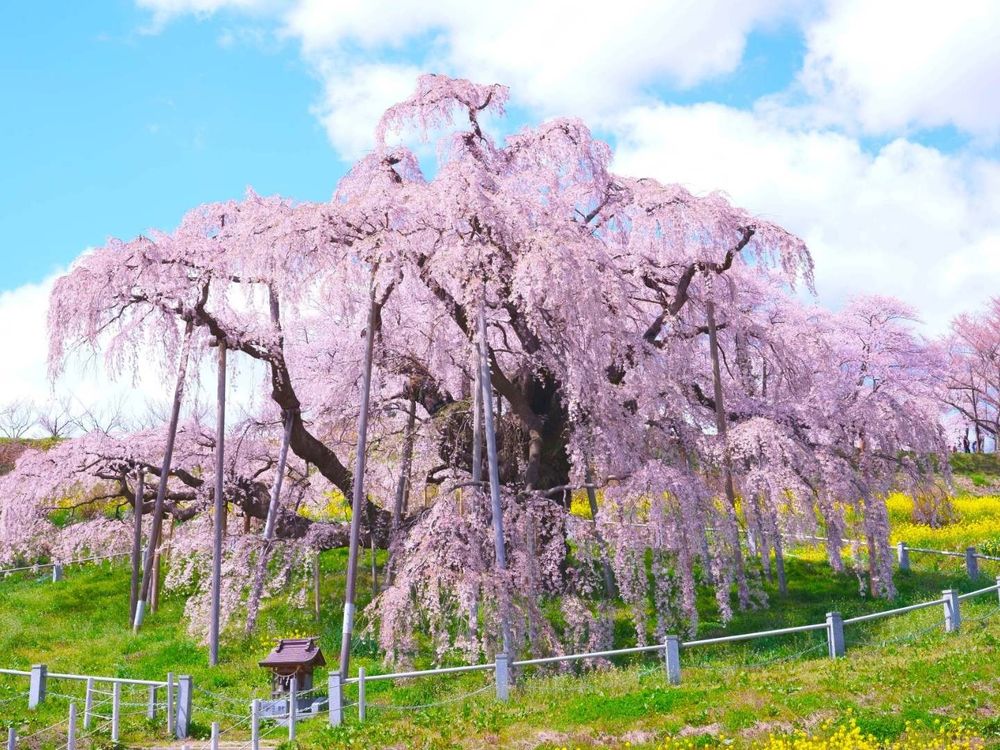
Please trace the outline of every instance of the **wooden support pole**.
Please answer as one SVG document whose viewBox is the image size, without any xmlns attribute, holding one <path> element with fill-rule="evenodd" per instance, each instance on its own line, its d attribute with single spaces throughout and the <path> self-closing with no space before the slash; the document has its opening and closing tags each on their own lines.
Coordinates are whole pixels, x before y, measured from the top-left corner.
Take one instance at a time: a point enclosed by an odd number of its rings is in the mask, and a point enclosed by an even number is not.
<svg viewBox="0 0 1000 750">
<path fill-rule="evenodd" d="M 353 480 L 352 513 L 350 529 L 348 562 L 339 669 L 342 679 L 346 679 L 349 667 L 356 597 L 356 586 L 360 541 L 360 525 L 364 502 L 364 476 L 366 464 L 367 437 L 374 338 L 374 329 L 376 321 L 376 297 L 375 280 L 373 276 L 371 284 L 367 326 L 360 409 L 358 420 L 358 436 Z"/>
<path fill-rule="evenodd" d="M 504 576 L 506 571 L 506 557 L 504 535 L 502 506 L 500 494 L 498 456 L 494 418 L 485 309 L 481 306 L 478 318 L 478 363 L 481 373 L 481 386 L 488 462 L 494 542 L 497 568 Z M 512 637 L 506 608 L 508 604 L 509 594 L 506 589 L 506 581 L 503 581 L 500 618 L 504 653 L 512 657 Z"/>
<path fill-rule="evenodd" d="M 285 414 L 284 430 L 276 473 L 269 500 L 268 512 L 263 535 L 265 541 L 270 542 L 274 537 L 274 530 L 280 499 L 280 493 L 284 477 L 288 450 L 293 424 L 293 415 L 291 411 Z"/>
<path fill-rule="evenodd" d="M 319 550 L 317 551 L 313 559 L 313 602 L 315 619 L 319 622 L 321 618 L 321 563 Z"/>
<path fill-rule="evenodd" d="M 137 603 L 138 603 L 141 574 L 141 560 L 142 552 L 141 545 L 144 485 L 145 475 L 141 467 L 137 472 L 133 520 L 133 531 L 131 557 L 130 606 L 129 624 L 134 623 Z"/>
<path fill-rule="evenodd" d="M 193 329 L 193 321 L 187 321 L 184 340 L 180 358 L 173 402 L 163 460 L 159 480 L 150 534 L 146 549 L 143 574 L 133 625 L 133 629 L 138 632 L 144 619 L 146 602 L 149 595 L 154 568 L 154 562 L 162 528 L 166 492 L 183 397 Z"/>
<path fill-rule="evenodd" d="M 226 508 L 224 496 L 225 421 L 227 346 L 224 339 L 218 342 L 217 405 L 217 415 L 215 457 L 213 548 L 211 582 L 211 603 L 209 637 L 209 666 L 217 666 L 219 661 L 219 641 L 222 553 Z"/>
</svg>

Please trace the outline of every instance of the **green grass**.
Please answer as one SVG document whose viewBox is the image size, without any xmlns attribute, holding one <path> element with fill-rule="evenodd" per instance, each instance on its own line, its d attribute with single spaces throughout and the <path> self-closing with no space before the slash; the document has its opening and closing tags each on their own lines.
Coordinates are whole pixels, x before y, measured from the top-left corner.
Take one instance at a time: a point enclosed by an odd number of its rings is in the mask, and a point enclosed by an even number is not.
<svg viewBox="0 0 1000 750">
<path fill-rule="evenodd" d="M 549 668 L 520 673 L 512 699 L 504 705 L 492 698 L 491 675 L 472 674 L 368 685 L 369 720 L 361 725 L 350 708 L 347 725 L 331 730 L 321 718 L 299 725 L 299 744 L 304 747 L 595 747 L 654 746 L 676 732 L 694 732 L 705 746 L 719 744 L 718 734 L 743 747 L 771 733 L 812 726 L 817 716 L 845 722 L 852 715 L 863 729 L 888 740 L 932 726 L 935 719 L 962 715 L 990 746 L 1000 746 L 1000 703 L 993 696 L 1000 679 L 1000 617 L 969 623 L 961 635 L 941 634 L 941 612 L 937 607 L 901 617 L 847 628 L 849 657 L 835 662 L 825 658 L 825 638 L 821 632 L 684 651 L 682 686 L 668 687 L 655 657 L 617 659 L 617 669 L 561 674 Z M 289 606 L 283 596 L 265 603 L 257 635 L 244 638 L 236 627 L 226 632 L 219 668 L 208 668 L 206 649 L 186 634 L 182 597 L 168 595 L 137 636 L 128 629 L 128 570 L 123 564 L 67 568 L 65 581 L 52 584 L 45 575 L 14 575 L 0 583 L 0 667 L 26 669 L 33 663 L 47 663 L 50 671 L 161 679 L 170 671 L 192 675 L 196 684 L 194 736 L 204 738 L 213 719 L 232 727 L 251 696 L 266 694 L 269 679 L 257 665 L 275 638 L 296 633 L 317 634 L 329 661 L 337 661 L 346 554 L 338 549 L 322 554 L 322 614 L 318 623 L 310 610 Z M 789 594 L 782 598 L 768 583 L 769 607 L 737 614 L 727 628 L 721 625 L 711 593 L 699 592 L 700 637 L 818 622 L 833 608 L 847 617 L 889 607 L 888 603 L 863 596 L 856 576 L 835 574 L 808 549 L 787 560 Z M 914 571 L 895 577 L 900 594 L 895 606 L 933 598 L 944 588 L 972 589 L 959 559 L 925 556 L 913 559 Z M 14 722 L 23 736 L 63 719 L 67 700 L 54 696 L 35 712 L 28 712 L 24 701 L 4 702 L 26 692 L 27 679 L 0 677 L 0 726 Z M 131 742 L 162 737 L 164 727 L 134 714 L 125 720 L 124 737 Z M 385 670 L 372 644 L 358 643 L 354 664 L 375 673 Z M 998 613 L 995 597 L 987 596 L 962 606 L 967 619 Z M 634 638 L 622 609 L 616 629 L 618 646 L 632 645 Z M 53 679 L 49 691 L 80 697 L 83 685 Z M 418 711 L 392 709 L 453 699 L 486 687 L 474 697 Z M 984 587 L 1000 570 L 996 564 L 983 563 Z M 365 565 L 359 591 L 371 593 Z M 145 693 L 127 692 L 125 701 L 142 702 Z M 240 702 L 232 705 L 207 693 L 231 696 Z M 245 730 L 237 727 L 227 737 L 245 738 Z M 272 727 L 270 736 L 280 738 L 286 730 Z M 97 736 L 98 744 L 110 744 L 105 734 Z M 325 672 L 319 673 L 316 684 L 325 685 Z"/>
<path fill-rule="evenodd" d="M 956 453 L 950 454 L 950 461 L 952 469 L 956 474 L 983 477 L 990 474 L 993 478 L 1000 476 L 1000 454 L 994 453 Z"/>
</svg>

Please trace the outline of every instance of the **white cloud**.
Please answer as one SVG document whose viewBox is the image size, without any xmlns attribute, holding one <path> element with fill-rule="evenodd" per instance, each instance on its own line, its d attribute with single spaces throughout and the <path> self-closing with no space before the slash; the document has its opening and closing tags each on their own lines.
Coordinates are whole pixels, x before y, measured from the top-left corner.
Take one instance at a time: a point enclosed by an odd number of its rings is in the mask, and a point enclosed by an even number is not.
<svg viewBox="0 0 1000 750">
<path fill-rule="evenodd" d="M 283 4 L 280 0 L 135 0 L 136 5 L 152 13 L 152 23 L 144 30 L 150 33 L 158 33 L 170 21 L 177 17 L 190 14 L 199 17 L 206 17 L 222 10 L 233 10 L 245 12 L 262 12 L 276 9 Z"/>
<path fill-rule="evenodd" d="M 115 411 L 119 406 L 126 420 L 143 419 L 151 405 L 159 407 L 170 398 L 173 388 L 173 372 L 163 372 L 154 364 L 159 358 L 153 353 L 144 358 L 135 382 L 127 374 L 115 380 L 108 377 L 100 356 L 79 356 L 70 358 L 64 371 L 53 384 L 47 376 L 48 337 L 47 316 L 49 298 L 58 273 L 40 282 L 26 285 L 0 293 L 0 331 L 4 331 L 4 342 L 10 355 L 0 371 L 0 406 L 15 401 L 28 401 L 40 407 L 49 402 L 68 402 L 71 412 L 78 416 L 90 411 L 97 413 Z M 231 425 L 258 396 L 262 377 L 261 368 L 241 357 L 233 356 L 230 365 L 231 392 L 227 406 L 228 419 Z M 196 374 L 196 382 L 189 390 L 188 404 L 193 407 L 194 401 L 206 402 L 214 396 L 215 369 L 211 362 L 206 362 Z"/>
<path fill-rule="evenodd" d="M 944 4 L 930 0 L 832 0 L 824 16 L 805 28 L 807 54 L 798 80 L 811 100 L 807 107 L 818 119 L 861 128 L 866 132 L 891 133 L 910 128 L 930 128 L 949 125 L 986 139 L 1000 137 L 1000 3 L 995 0 L 963 0 Z"/>
<path fill-rule="evenodd" d="M 742 59 L 746 38 L 754 28 L 783 19 L 801 4 L 801 0 L 749 0 L 736 4 L 722 0 L 693 3 L 686 0 L 620 0 L 611 11 L 605 3 L 586 2 L 514 0 L 501 4 L 479 4 L 458 0 L 398 0 L 390 5 L 359 1 L 331 3 L 326 0 L 299 0 L 284 17 L 284 33 L 301 41 L 304 56 L 313 63 L 326 82 L 326 95 L 320 110 L 335 144 L 345 138 L 335 129 L 350 121 L 368 119 L 371 99 L 363 96 L 361 109 L 350 108 L 359 86 L 374 79 L 378 95 L 387 90 L 386 77 L 391 73 L 393 86 L 402 72 L 417 68 L 510 85 L 518 100 L 543 114 L 566 114 L 586 117 L 605 113 L 643 96 L 646 87 L 666 83 L 685 88 L 735 70 Z M 388 62 L 419 48 L 415 65 Z M 371 131 L 378 117 L 365 122 Z M 348 58 L 358 68 L 349 70 Z M 354 137 L 345 139 L 355 147 Z"/>
<path fill-rule="evenodd" d="M 329 61 L 323 61 L 319 64 L 323 73 L 324 91 L 321 101 L 314 108 L 314 113 L 321 120 L 335 149 L 345 160 L 355 160 L 371 149 L 376 125 L 382 113 L 391 105 L 406 98 L 414 90 L 416 80 L 422 71 L 417 68 L 405 65 L 379 64 L 340 67 Z"/>
<path fill-rule="evenodd" d="M 923 0 L 704 0 L 621 0 L 617 3 L 512 0 L 503 4 L 477 4 L 459 0 L 286 0 L 138 0 L 143 6 L 168 14 L 250 6 L 270 12 L 283 37 L 296 40 L 324 86 L 315 110 L 336 149 L 350 160 L 369 148 L 381 109 L 409 93 L 419 70 L 511 85 L 515 103 L 530 109 L 535 117 L 565 114 L 602 124 L 618 136 L 617 168 L 687 184 L 699 191 L 723 188 L 739 203 L 779 221 L 806 238 L 816 258 L 820 295 L 833 303 L 858 290 L 898 295 L 923 312 L 931 330 L 942 331 L 951 317 L 997 293 L 995 281 L 1000 275 L 1000 162 L 966 153 L 946 154 L 906 139 L 913 132 L 948 125 L 975 136 L 977 146 L 1000 138 L 1000 1 L 964 0 L 946 5 Z M 716 105 L 668 106 L 656 101 L 652 88 L 691 87 L 739 68 L 750 32 L 790 20 L 802 30 L 806 56 L 793 88 L 760 101 L 753 112 Z M 898 137 L 873 154 L 862 147 L 858 133 Z"/>
<path fill-rule="evenodd" d="M 614 167 L 622 173 L 652 175 L 702 193 L 723 186 L 734 201 L 781 224 L 805 238 L 816 259 L 820 301 L 836 304 L 855 292 L 876 292 L 901 297 L 921 312 L 931 332 L 943 332 L 952 316 L 997 293 L 996 281 L 1000 276 L 1000 205 L 993 199 L 1000 187 L 1000 164 L 972 156 L 950 155 L 899 138 L 872 155 L 850 137 L 832 132 L 791 130 L 759 115 L 714 104 L 692 106 L 635 107 L 610 123 L 619 135 Z"/>
</svg>

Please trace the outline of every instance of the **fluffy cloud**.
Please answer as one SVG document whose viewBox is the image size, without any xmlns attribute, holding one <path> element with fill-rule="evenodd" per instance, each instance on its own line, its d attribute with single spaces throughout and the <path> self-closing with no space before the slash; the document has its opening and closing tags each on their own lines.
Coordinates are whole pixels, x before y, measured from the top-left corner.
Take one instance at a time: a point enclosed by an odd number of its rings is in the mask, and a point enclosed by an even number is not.
<svg viewBox="0 0 1000 750">
<path fill-rule="evenodd" d="M 948 155 L 904 139 L 895 140 L 873 154 L 863 150 L 855 139 L 834 132 L 791 130 L 760 115 L 709 103 L 690 107 L 669 106 L 635 107 L 611 123 L 617 134 L 616 168 L 624 173 L 653 175 L 702 193 L 723 186 L 734 201 L 795 231 L 807 241 L 816 259 L 820 300 L 835 304 L 858 291 L 886 293 L 903 299 L 922 312 L 931 333 L 944 330 L 952 316 L 996 293 L 996 279 L 1000 277 L 1000 206 L 994 198 L 1000 188 L 1000 163 L 970 156 Z"/>
<path fill-rule="evenodd" d="M 973 136 L 978 147 L 1000 136 L 1000 48 L 994 38 L 1000 25 L 1000 2 L 972 0 L 943 5 L 925 0 L 749 0 L 737 4 L 723 0 L 622 0 L 612 6 L 590 2 L 472 4 L 458 0 L 398 0 L 391 4 L 358 0 L 139 0 L 162 15 L 190 10 L 204 14 L 219 6 L 270 8 L 279 35 L 295 40 L 325 86 L 314 109 L 339 152 L 352 159 L 368 148 L 380 110 L 409 93 L 418 70 L 429 70 L 511 85 L 515 105 L 528 108 L 534 117 L 565 114 L 582 117 L 616 136 L 618 169 L 685 183 L 699 192 L 722 187 L 739 203 L 780 221 L 807 239 L 816 257 L 822 299 L 835 304 L 855 290 L 896 294 L 923 312 L 932 331 L 942 331 L 951 316 L 997 293 L 990 281 L 1000 273 L 1000 162 L 968 152 L 946 154 L 912 141 L 912 133 L 948 125 Z M 671 107 L 656 99 L 654 89 L 691 87 L 739 68 L 750 32 L 790 20 L 800 28 L 806 53 L 794 85 L 759 102 L 752 112 L 710 104 Z M 876 151 L 862 146 L 862 134 L 898 137 Z"/>
<path fill-rule="evenodd" d="M 0 324 L 8 354 L 4 367 L 0 369 L 0 406 L 19 400 L 29 401 L 39 408 L 48 403 L 65 403 L 76 417 L 88 413 L 107 419 L 116 413 L 127 422 L 148 419 L 151 413 L 166 415 L 165 394 L 172 394 L 174 374 L 170 371 L 164 372 L 155 363 L 159 358 L 152 352 L 146 357 L 135 380 L 125 376 L 114 382 L 108 378 L 101 359 L 88 354 L 71 358 L 65 370 L 54 383 L 48 379 L 47 368 L 48 341 L 47 326 L 48 300 L 58 273 L 43 281 L 0 293 Z M 241 417 L 260 392 L 264 373 L 261 368 L 243 358 L 233 357 L 230 368 L 231 396 L 227 404 L 227 413 L 230 423 Z M 214 396 L 215 367 L 209 361 L 195 370 L 195 382 L 188 392 L 189 412 L 207 413 L 212 420 L 215 412 L 205 406 Z"/>
<path fill-rule="evenodd" d="M 306 56 L 317 58 L 350 51 L 357 55 L 393 55 L 405 45 L 419 45 L 425 66 L 438 66 L 478 80 L 502 81 L 516 90 L 522 101 L 543 111 L 588 115 L 603 112 L 633 99 L 647 86 L 666 82 L 686 88 L 735 69 L 742 59 L 746 38 L 753 29 L 784 17 L 798 4 L 797 0 L 747 0 L 736 4 L 723 0 L 692 3 L 685 0 L 622 0 L 610 8 L 607 3 L 517 0 L 500 4 L 479 4 L 456 0 L 399 0 L 388 6 L 370 2 L 331 3 L 326 0 L 299 0 L 285 18 L 286 33 L 300 39 Z"/>
<path fill-rule="evenodd" d="M 989 140 L 1000 136 L 1000 45 L 1000 4 L 994 0 L 972 0 L 943 4 L 926 0 L 832 0 L 825 15 L 805 29 L 807 52 L 799 81 L 809 98 L 808 109 L 821 120 L 858 127 L 868 132 L 890 133 L 905 129 L 950 126 Z"/>
<path fill-rule="evenodd" d="M 343 159 L 355 160 L 371 149 L 375 127 L 382 113 L 391 105 L 406 98 L 414 90 L 416 78 L 424 71 L 407 65 L 381 64 L 361 65 L 350 67 L 337 65 L 331 61 L 317 62 L 323 74 L 324 92 L 320 102 L 312 110 L 324 125 L 330 140 Z"/>
</svg>

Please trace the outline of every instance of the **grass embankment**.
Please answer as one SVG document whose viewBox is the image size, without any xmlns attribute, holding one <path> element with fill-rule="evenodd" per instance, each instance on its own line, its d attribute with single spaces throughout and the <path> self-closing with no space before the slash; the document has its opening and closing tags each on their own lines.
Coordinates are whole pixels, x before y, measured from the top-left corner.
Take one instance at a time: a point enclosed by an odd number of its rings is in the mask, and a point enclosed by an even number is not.
<svg viewBox="0 0 1000 750">
<path fill-rule="evenodd" d="M 414 747 L 722 747 L 868 748 L 891 742 L 908 742 L 908 747 L 968 747 L 964 739 L 947 744 L 941 737 L 971 732 L 980 746 L 1000 747 L 1000 700 L 994 697 L 1000 681 L 1000 617 L 995 596 L 963 603 L 964 631 L 955 636 L 941 633 L 942 613 L 936 607 L 889 620 L 847 627 L 848 658 L 836 661 L 826 659 L 822 632 L 683 652 L 683 685 L 668 687 L 656 658 L 622 660 L 618 668 L 577 675 L 538 671 L 522 674 L 508 704 L 494 701 L 489 676 L 469 675 L 423 679 L 406 684 L 371 683 L 368 721 L 360 725 L 351 710 L 346 726 L 332 730 L 320 718 L 299 725 L 301 746 Z M 319 625 L 308 610 L 277 599 L 268 603 L 261 617 L 259 634 L 249 639 L 227 632 L 220 668 L 209 670 L 205 649 L 185 635 L 182 598 L 167 596 L 138 636 L 127 629 L 128 572 L 125 566 L 69 568 L 64 581 L 54 585 L 44 576 L 13 576 L 0 584 L 0 667 L 23 668 L 42 661 L 53 671 L 163 679 L 168 670 L 194 676 L 196 736 L 205 737 L 213 719 L 225 728 L 240 724 L 249 697 L 266 693 L 268 678 L 256 665 L 276 637 L 299 633 L 320 634 L 323 651 L 333 660 L 338 649 L 345 554 L 336 551 L 323 554 L 323 612 Z M 812 550 L 796 550 L 787 563 L 790 594 L 782 599 L 769 585 L 770 607 L 740 614 L 723 629 L 708 592 L 703 592 L 700 637 L 822 621 L 832 608 L 849 617 L 889 606 L 864 597 L 855 575 L 834 575 Z M 1000 498 L 956 501 L 957 521 L 941 530 L 907 525 L 905 504 L 897 498 L 890 507 L 896 534 L 915 546 L 961 548 L 1000 535 Z M 947 587 L 971 590 L 960 559 L 914 556 L 912 573 L 897 575 L 900 604 L 930 599 Z M 0 678 L 0 724 L 15 722 L 23 736 L 65 718 L 67 699 L 53 695 L 37 713 L 25 708 L 26 678 Z M 140 706 L 126 708 L 125 740 L 162 736 L 163 721 L 147 724 Z M 374 648 L 362 645 L 355 666 L 384 672 Z M 840 740 L 791 745 L 796 729 Z M 53 679 L 51 693 L 80 696 L 83 686 Z M 456 698 L 482 688 L 487 690 L 468 699 L 415 711 L 398 709 Z M 620 646 L 630 644 L 624 616 L 616 629 Z M 1000 571 L 998 564 L 982 563 L 987 582 Z M 142 703 L 145 693 L 127 691 L 126 702 Z M 235 726 L 225 738 L 246 738 L 245 727 Z M 286 730 L 275 727 L 269 735 L 280 739 Z"/>
</svg>

